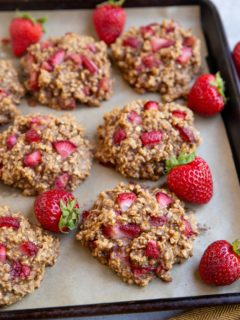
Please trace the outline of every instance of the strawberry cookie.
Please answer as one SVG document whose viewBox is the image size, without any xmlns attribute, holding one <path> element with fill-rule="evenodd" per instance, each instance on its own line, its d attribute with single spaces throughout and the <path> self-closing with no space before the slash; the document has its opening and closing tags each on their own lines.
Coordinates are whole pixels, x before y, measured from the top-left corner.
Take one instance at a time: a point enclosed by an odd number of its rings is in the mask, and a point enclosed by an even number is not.
<svg viewBox="0 0 240 320">
<path fill-rule="evenodd" d="M 26 218 L 19 213 L 14 213 L 6 206 L 1 206 L 0 209 L 0 306 L 10 305 L 21 299 L 26 295 L 33 292 L 37 288 L 39 287 L 44 275 L 46 265 L 47 266 L 52 266 L 55 264 L 59 250 L 59 240 L 41 229 L 40 227 L 31 225 Z"/>
<path fill-rule="evenodd" d="M 165 173 L 165 163 L 168 158 L 178 155 L 183 152 L 188 154 L 195 151 L 200 142 L 199 134 L 193 126 L 193 115 L 192 111 L 183 106 L 173 103 L 162 104 L 156 101 L 148 101 L 138 100 L 129 103 L 122 109 L 115 109 L 104 116 L 104 123 L 98 129 L 98 147 L 96 153 L 96 157 L 101 163 L 111 165 L 124 176 L 132 178 L 156 180 Z"/>
<path fill-rule="evenodd" d="M 16 106 L 20 101 L 21 98 L 24 94 L 24 90 L 18 79 L 17 73 L 10 60 L 0 60 L 0 125 L 6 124 L 13 121 L 18 114 L 19 113 Z"/>
<path fill-rule="evenodd" d="M 70 110 L 76 108 L 78 102 L 89 105 L 98 106 L 102 100 L 106 100 L 110 97 L 112 88 L 112 81 L 110 78 L 110 63 L 107 56 L 107 45 L 103 42 L 96 42 L 93 38 L 86 36 L 82 36 L 72 33 L 68 33 L 62 37 L 55 39 L 49 39 L 44 42 L 29 46 L 27 55 L 23 57 L 21 62 L 25 76 L 25 86 L 28 92 L 40 103 L 56 109 L 66 109 Z"/>
<path fill-rule="evenodd" d="M 194 74 L 198 73 L 201 65 L 200 46 L 200 40 L 192 35 L 191 31 L 187 31 L 172 21 L 163 21 L 162 24 L 155 23 L 137 28 L 133 27 L 118 38 L 112 46 L 112 55 L 118 66 L 121 70 L 126 81 L 140 93 L 149 92 L 159 92 L 164 100 L 169 102 L 180 97 L 184 97 L 188 93 L 190 82 Z"/>
<path fill-rule="evenodd" d="M 168 282 L 172 280 L 170 272 L 174 264 L 183 262 L 192 256 L 193 242 L 198 235 L 198 231 L 195 218 L 192 214 L 186 214 L 185 209 L 183 204 L 174 194 L 163 188 L 155 189 L 145 189 L 139 185 L 121 183 L 113 189 L 101 193 L 89 212 L 84 212 L 82 216 L 82 222 L 77 238 L 83 246 L 89 247 L 93 256 L 97 258 L 100 262 L 107 265 L 113 270 L 126 282 L 130 284 L 134 283 L 140 286 L 146 286 L 154 277 L 158 277 L 164 281 Z"/>
<path fill-rule="evenodd" d="M 85 139 L 82 127 L 69 116 L 56 117 L 51 115 L 43 116 L 36 114 L 37 115 L 19 116 L 15 119 L 15 123 L 0 135 L 0 162 L 1 166 L 0 173 L 0 179 L 6 184 L 22 189 L 25 195 L 34 195 L 52 188 L 56 188 L 69 190 L 73 190 L 89 175 L 92 161 L 92 155 L 90 143 Z"/>
</svg>

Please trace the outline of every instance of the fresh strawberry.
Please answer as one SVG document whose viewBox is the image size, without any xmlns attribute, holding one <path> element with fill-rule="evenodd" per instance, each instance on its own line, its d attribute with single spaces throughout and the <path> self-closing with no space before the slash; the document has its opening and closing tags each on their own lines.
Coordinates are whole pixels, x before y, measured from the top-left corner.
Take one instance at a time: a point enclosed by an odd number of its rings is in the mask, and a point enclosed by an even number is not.
<svg viewBox="0 0 240 320">
<path fill-rule="evenodd" d="M 53 146 L 57 153 L 61 155 L 62 159 L 65 159 L 73 153 L 77 148 L 77 146 L 73 143 L 71 141 L 65 140 L 58 140 L 60 141 L 53 142 Z"/>
<path fill-rule="evenodd" d="M 11 22 L 9 29 L 11 40 L 12 45 L 13 53 L 18 57 L 22 56 L 30 45 L 39 42 L 43 34 L 44 29 L 43 28 L 43 24 L 46 20 L 46 18 L 41 18 L 37 20 L 33 18 L 28 14 L 24 14 L 20 17 L 14 18 Z"/>
<path fill-rule="evenodd" d="M 12 265 L 11 264 L 10 274 L 13 279 L 15 279 L 19 278 L 24 279 L 28 277 L 30 275 L 31 269 L 29 266 L 23 264 L 18 261 L 14 261 Z"/>
<path fill-rule="evenodd" d="M 135 201 L 137 198 L 136 194 L 132 192 L 125 192 L 118 194 L 116 202 L 120 207 L 121 211 L 123 212 L 127 211 L 130 207 Z"/>
<path fill-rule="evenodd" d="M 24 242 L 20 245 L 20 249 L 23 254 L 30 257 L 35 256 L 36 256 L 37 253 L 39 249 L 37 245 L 31 241 L 26 241 Z"/>
<path fill-rule="evenodd" d="M 191 129 L 187 127 L 181 127 L 177 125 L 175 125 L 174 128 L 177 129 L 182 139 L 186 142 L 192 143 L 196 141 L 196 139 L 194 135 L 193 131 L 191 131 Z"/>
<path fill-rule="evenodd" d="M 10 216 L 2 216 L 4 217 L 0 217 L 0 228 L 3 227 L 12 228 L 16 230 L 20 227 L 20 223 L 18 219 Z"/>
<path fill-rule="evenodd" d="M 17 135 L 15 134 L 13 134 L 9 136 L 8 137 L 6 141 L 7 149 L 10 150 L 12 149 L 17 142 Z"/>
<path fill-rule="evenodd" d="M 36 150 L 31 153 L 24 155 L 23 162 L 26 167 L 34 168 L 41 163 L 42 159 L 41 154 L 39 150 Z"/>
<path fill-rule="evenodd" d="M 190 59 L 192 55 L 192 49 L 188 47 L 183 47 L 182 50 L 181 55 L 177 58 L 177 62 L 183 65 L 187 63 L 188 63 L 188 62 Z"/>
<path fill-rule="evenodd" d="M 239 77 L 240 77 L 240 42 L 238 42 L 235 46 L 233 52 L 233 58 L 237 72 Z"/>
<path fill-rule="evenodd" d="M 79 206 L 77 201 L 71 193 L 61 190 L 54 189 L 45 192 L 39 195 L 35 200 L 34 205 L 34 209 L 35 215 L 37 219 L 44 229 L 55 232 L 67 232 L 75 228 L 79 220 Z"/>
<path fill-rule="evenodd" d="M 96 64 L 90 59 L 86 56 L 83 55 L 82 58 L 82 63 L 84 67 L 88 69 L 91 74 L 95 74 L 98 70 L 98 68 Z"/>
<path fill-rule="evenodd" d="M 37 131 L 34 129 L 30 129 L 26 132 L 25 136 L 25 140 L 29 143 L 36 142 L 40 142 L 41 140 L 41 138 Z"/>
<path fill-rule="evenodd" d="M 175 41 L 170 39 L 161 38 L 153 37 L 151 40 L 151 47 L 153 52 L 156 52 L 163 48 L 167 48 L 173 46 L 175 43 Z"/>
<path fill-rule="evenodd" d="M 240 240 L 234 241 L 232 245 L 228 242 L 224 240 L 218 240 L 209 245 L 205 251 L 201 259 L 199 266 L 199 273 L 202 280 L 206 283 L 212 285 L 218 286 L 229 285 L 231 284 L 240 278 Z"/>
<path fill-rule="evenodd" d="M 212 197 L 213 193 L 213 182 L 211 173 L 210 169 L 208 165 L 203 159 L 192 154 L 188 155 L 182 154 L 177 159 L 173 157 L 166 161 L 166 169 L 168 173 L 167 180 L 168 185 L 169 189 L 177 195 L 181 199 L 191 203 L 200 204 L 204 204 L 210 201 Z"/>
<path fill-rule="evenodd" d="M 180 110 L 173 110 L 172 113 L 173 116 L 184 120 L 186 117 L 187 116 L 185 112 Z"/>
<path fill-rule="evenodd" d="M 119 0 L 117 1 L 113 0 L 108 0 L 108 2 L 100 5 L 94 10 L 93 15 L 93 22 L 97 33 L 100 39 L 109 44 L 113 43 L 119 37 L 123 30 L 125 24 L 126 18 L 126 12 L 121 6 L 124 2 L 124 0 Z"/>
<path fill-rule="evenodd" d="M 60 175 L 55 179 L 54 186 L 55 189 L 65 189 L 69 181 L 70 177 L 71 176 L 67 173 L 64 173 Z"/>
<path fill-rule="evenodd" d="M 128 116 L 128 120 L 133 123 L 137 124 L 141 124 L 142 123 L 142 119 L 141 116 L 138 115 L 135 111 L 131 111 Z"/>
<path fill-rule="evenodd" d="M 162 208 L 166 207 L 173 202 L 173 199 L 170 197 L 165 193 L 161 192 L 157 192 L 156 195 L 157 202 L 159 203 L 160 208 Z"/>
<path fill-rule="evenodd" d="M 146 146 L 158 144 L 161 142 L 162 137 L 162 133 L 160 130 L 158 131 L 145 132 L 141 134 L 140 138 L 142 142 L 143 146 Z"/>
<path fill-rule="evenodd" d="M 130 48 L 136 49 L 140 47 L 141 43 L 139 39 L 135 37 L 130 37 L 132 36 L 125 38 L 123 41 L 123 46 L 128 47 L 132 47 Z"/>
<path fill-rule="evenodd" d="M 4 263 L 6 260 L 6 246 L 4 244 L 0 244 L 0 263 Z"/>
<path fill-rule="evenodd" d="M 125 138 L 126 140 L 127 134 L 126 136 L 126 131 L 124 129 L 120 128 L 116 130 L 113 135 L 113 140 L 114 144 L 118 144 L 117 145 L 121 143 Z"/>
<path fill-rule="evenodd" d="M 221 111 L 224 107 L 226 100 L 224 93 L 224 83 L 219 72 L 215 75 L 209 74 L 204 74 L 198 77 L 189 93 L 188 100 L 188 107 L 192 109 L 195 112 L 203 116 L 211 116 Z"/>
<path fill-rule="evenodd" d="M 144 104 L 144 110 L 158 110 L 159 106 L 157 102 L 155 101 L 150 101 L 152 100 L 148 101 Z"/>
<path fill-rule="evenodd" d="M 153 240 L 149 240 L 147 243 L 145 251 L 145 255 L 150 258 L 156 259 L 158 258 L 160 253 L 157 243 L 157 241 Z"/>
</svg>

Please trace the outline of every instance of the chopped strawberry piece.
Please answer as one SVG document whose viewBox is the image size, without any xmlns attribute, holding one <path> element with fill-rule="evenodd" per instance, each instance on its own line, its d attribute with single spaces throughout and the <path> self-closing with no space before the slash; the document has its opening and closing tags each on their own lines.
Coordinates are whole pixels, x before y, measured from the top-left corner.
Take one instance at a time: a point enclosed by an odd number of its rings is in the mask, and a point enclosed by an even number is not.
<svg viewBox="0 0 240 320">
<path fill-rule="evenodd" d="M 36 142 L 40 142 L 41 140 L 41 138 L 37 131 L 34 129 L 30 129 L 26 132 L 25 136 L 25 140 L 29 143 Z"/>
<path fill-rule="evenodd" d="M 131 47 L 132 48 L 136 49 L 140 47 L 141 43 L 138 38 L 134 37 L 130 37 L 132 36 L 129 37 L 124 39 L 123 42 L 123 46 Z"/>
<path fill-rule="evenodd" d="M 134 265 L 131 269 L 132 272 L 135 278 L 139 278 L 146 275 L 152 271 L 152 267 L 134 267 Z"/>
<path fill-rule="evenodd" d="M 35 71 L 31 71 L 29 75 L 28 85 L 30 89 L 30 90 L 34 91 L 38 90 L 38 73 Z"/>
<path fill-rule="evenodd" d="M 134 223 L 130 223 L 125 225 L 120 225 L 120 229 L 123 233 L 123 234 L 129 238 L 133 238 L 138 237 L 141 232 L 141 230 L 140 226 Z"/>
<path fill-rule="evenodd" d="M 86 210 L 82 212 L 82 219 L 83 223 L 84 223 L 90 214 L 92 212 L 88 211 L 86 211 Z"/>
<path fill-rule="evenodd" d="M 40 125 L 44 122 L 48 122 L 49 119 L 48 116 L 35 116 L 37 117 L 32 117 L 30 120 L 30 125 L 31 127 L 35 125 Z"/>
<path fill-rule="evenodd" d="M 93 43 L 89 43 L 86 47 L 86 49 L 90 50 L 92 53 L 96 53 L 97 52 L 97 48 L 96 47 Z"/>
<path fill-rule="evenodd" d="M 88 86 L 84 86 L 83 89 L 84 94 L 87 96 L 91 95 L 90 94 L 90 88 Z"/>
<path fill-rule="evenodd" d="M 71 176 L 67 173 L 62 173 L 64 174 L 60 175 L 55 179 L 54 186 L 55 189 L 65 189 L 69 181 L 70 177 Z"/>
<path fill-rule="evenodd" d="M 96 64 L 91 60 L 87 57 L 83 55 L 82 58 L 82 62 L 84 67 L 88 69 L 90 73 L 95 74 L 98 70 L 98 68 Z"/>
<path fill-rule="evenodd" d="M 76 108 L 77 104 L 75 99 L 73 98 L 66 99 L 62 99 L 60 96 L 58 99 L 58 102 L 60 106 L 62 109 L 71 110 Z"/>
<path fill-rule="evenodd" d="M 53 146 L 57 153 L 61 155 L 62 159 L 65 159 L 73 153 L 77 148 L 77 146 L 73 143 L 71 141 L 65 140 L 61 140 L 53 143 Z"/>
<path fill-rule="evenodd" d="M 158 259 L 159 255 L 160 255 L 160 251 L 158 247 L 157 241 L 151 240 L 150 239 L 147 243 L 145 251 L 145 255 L 150 258 L 157 259 Z"/>
<path fill-rule="evenodd" d="M 7 96 L 10 94 L 7 92 L 5 92 L 7 91 L 2 88 L 0 88 L 0 98 L 2 98 Z"/>
<path fill-rule="evenodd" d="M 14 261 L 11 267 L 10 273 L 12 278 L 15 279 L 20 278 L 24 279 L 28 277 L 30 274 L 30 272 L 31 270 L 29 266 L 21 264 L 19 261 Z"/>
<path fill-rule="evenodd" d="M 192 143 L 196 141 L 195 137 L 192 131 L 187 127 L 181 127 L 176 125 L 175 128 L 178 130 L 181 137 L 185 142 L 189 142 Z"/>
<path fill-rule="evenodd" d="M 167 223 L 168 219 L 166 216 L 160 216 L 158 217 L 150 217 L 150 221 L 149 221 L 151 225 L 152 226 L 156 226 L 156 227 L 160 226 L 164 226 Z"/>
<path fill-rule="evenodd" d="M 155 52 L 156 52 L 163 48 L 167 48 L 173 46 L 175 43 L 175 41 L 170 39 L 160 38 L 154 37 L 151 39 L 151 43 L 152 51 Z"/>
<path fill-rule="evenodd" d="M 23 162 L 26 167 L 34 168 L 41 163 L 42 159 L 41 154 L 39 150 L 37 150 L 33 152 L 28 154 L 24 155 Z"/>
<path fill-rule="evenodd" d="M 173 23 L 169 24 L 167 27 L 166 25 L 165 31 L 168 33 L 174 32 L 176 28 L 176 25 Z"/>
<path fill-rule="evenodd" d="M 157 67 L 159 66 L 161 62 L 153 55 L 151 54 L 144 56 L 142 59 L 143 64 L 148 68 Z"/>
<path fill-rule="evenodd" d="M 157 202 L 158 202 L 160 207 L 162 208 L 166 207 L 173 202 L 173 199 L 166 194 L 162 192 L 158 192 L 156 195 Z"/>
<path fill-rule="evenodd" d="M 0 244 L 0 263 L 4 263 L 6 260 L 6 246 L 4 244 Z"/>
<path fill-rule="evenodd" d="M 53 71 L 54 68 L 53 67 L 48 61 L 43 61 L 41 65 L 41 68 L 49 72 Z"/>
<path fill-rule="evenodd" d="M 184 120 L 186 117 L 186 113 L 184 111 L 178 110 L 174 110 L 173 112 L 172 110 L 172 115 L 178 118 L 180 118 Z"/>
<path fill-rule="evenodd" d="M 23 242 L 20 246 L 20 249 L 23 254 L 30 257 L 36 256 L 36 253 L 37 255 L 39 249 L 37 245 L 31 241 L 27 241 Z"/>
<path fill-rule="evenodd" d="M 131 192 L 125 192 L 121 193 L 117 196 L 116 203 L 120 206 L 121 210 L 122 211 L 124 212 L 128 210 L 130 206 L 134 203 L 137 198 L 136 194 Z"/>
<path fill-rule="evenodd" d="M 68 59 L 74 62 L 76 65 L 81 66 L 82 66 L 82 56 L 80 54 L 72 53 L 68 55 L 67 58 Z"/>
<path fill-rule="evenodd" d="M 161 264 L 159 264 L 156 269 L 155 272 L 158 276 L 159 275 L 162 273 L 163 268 Z"/>
<path fill-rule="evenodd" d="M 2 40 L 1 38 L 1 43 L 4 45 L 9 45 L 11 43 L 11 39 L 7 38 L 3 38 Z"/>
<path fill-rule="evenodd" d="M 192 229 L 191 225 L 189 221 L 184 219 L 183 221 L 184 223 L 184 235 L 189 238 L 190 237 L 194 235 L 194 233 Z"/>
<path fill-rule="evenodd" d="M 113 140 L 114 144 L 119 144 L 127 137 L 126 132 L 124 129 L 120 128 L 116 130 L 113 135 Z"/>
<path fill-rule="evenodd" d="M 153 26 L 158 24 L 157 23 L 153 23 L 145 26 L 140 27 L 140 31 L 143 36 L 150 36 L 154 34 L 155 33 L 154 30 Z"/>
<path fill-rule="evenodd" d="M 185 37 L 183 41 L 183 45 L 187 47 L 192 47 L 195 43 L 196 39 L 194 37 L 190 36 L 189 37 Z"/>
<path fill-rule="evenodd" d="M 159 105 L 158 104 L 156 101 L 147 101 L 144 105 L 144 110 L 158 110 Z"/>
<path fill-rule="evenodd" d="M 2 216 L 4 217 L 0 217 L 0 228 L 2 227 L 6 227 L 15 229 L 16 230 L 20 227 L 20 223 L 18 219 L 13 217 L 7 216 Z"/>
<path fill-rule="evenodd" d="M 108 78 L 106 77 L 105 77 L 101 79 L 99 83 L 99 88 L 103 90 L 104 92 L 108 92 L 110 89 L 110 83 Z"/>
<path fill-rule="evenodd" d="M 7 149 L 10 150 L 12 149 L 17 142 L 17 136 L 18 135 L 14 134 L 9 136 L 8 137 L 6 141 Z"/>
<path fill-rule="evenodd" d="M 41 47 L 42 49 L 46 49 L 50 47 L 53 47 L 53 45 L 52 41 L 48 40 L 45 41 L 41 43 Z"/>
<path fill-rule="evenodd" d="M 65 51 L 62 49 L 60 49 L 54 53 L 49 59 L 49 63 L 53 66 L 55 66 L 59 65 L 64 61 L 65 55 Z"/>
<path fill-rule="evenodd" d="M 137 124 L 141 124 L 142 123 L 142 119 L 141 116 L 138 115 L 135 111 L 131 111 L 128 116 L 128 120 L 133 123 Z"/>
<path fill-rule="evenodd" d="M 143 146 L 146 146 L 158 144 L 161 142 L 162 136 L 162 132 L 160 131 L 153 131 L 149 132 L 145 132 L 141 134 L 140 138 L 142 142 Z"/>
<path fill-rule="evenodd" d="M 181 64 L 186 64 L 190 59 L 192 55 L 192 49 L 188 47 L 184 47 L 183 46 L 181 55 L 177 58 L 177 62 Z"/>
<path fill-rule="evenodd" d="M 102 231 L 104 235 L 108 238 L 115 239 L 119 239 L 124 237 L 125 236 L 121 231 L 119 227 L 119 224 L 117 223 L 114 225 L 103 225 L 102 227 Z"/>
</svg>

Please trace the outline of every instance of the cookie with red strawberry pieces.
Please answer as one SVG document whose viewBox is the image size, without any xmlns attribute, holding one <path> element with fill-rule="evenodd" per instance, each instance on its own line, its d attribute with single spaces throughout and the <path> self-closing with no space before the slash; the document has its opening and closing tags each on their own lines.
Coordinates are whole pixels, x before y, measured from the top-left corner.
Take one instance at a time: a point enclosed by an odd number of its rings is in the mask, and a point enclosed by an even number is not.
<svg viewBox="0 0 240 320">
<path fill-rule="evenodd" d="M 26 295 L 33 292 L 37 288 L 39 287 L 44 276 L 45 267 L 54 265 L 58 256 L 59 250 L 59 240 L 41 229 L 40 227 L 32 225 L 21 213 L 14 213 L 6 206 L 1 206 L 0 209 L 0 306 L 10 305 L 20 300 Z"/>
<path fill-rule="evenodd" d="M 147 100 L 149 101 L 137 100 L 129 103 L 121 109 L 115 109 L 105 115 L 103 124 L 98 127 L 98 143 L 95 156 L 100 163 L 109 164 L 124 176 L 132 178 L 143 179 L 156 180 L 165 173 L 165 161 L 172 156 L 177 156 L 182 152 L 190 153 L 196 149 L 200 142 L 199 134 L 193 125 L 193 113 L 186 107 L 173 103 L 162 104 L 156 101 Z"/>
<path fill-rule="evenodd" d="M 148 189 L 136 184 L 127 184 L 121 183 L 113 189 L 105 191 L 100 194 L 90 210 L 82 214 L 82 221 L 77 237 L 81 244 L 89 248 L 93 256 L 102 263 L 108 266 L 121 277 L 122 280 L 130 284 L 136 284 L 140 286 L 145 286 L 153 279 L 157 277 L 167 282 L 172 281 L 171 270 L 174 264 L 183 262 L 192 256 L 193 246 L 193 242 L 198 235 L 198 230 L 195 218 L 192 214 L 187 214 L 184 205 L 175 195 L 165 188 Z"/>
<path fill-rule="evenodd" d="M 85 137 L 83 128 L 70 116 L 65 116 L 57 117 L 50 115 L 46 116 L 35 114 L 26 116 L 18 116 L 15 120 L 14 124 L 5 131 L 0 134 L 0 162 L 1 166 L 0 173 L 0 180 L 6 184 L 21 189 L 25 195 L 34 195 L 53 188 L 72 191 L 89 175 L 92 162 L 92 148 L 89 142 Z"/>
<path fill-rule="evenodd" d="M 91 37 L 87 36 L 81 36 L 74 33 L 68 33 L 61 37 L 53 39 L 49 39 L 39 44 L 32 45 L 28 48 L 27 53 L 21 60 L 21 64 L 25 78 L 25 85 L 26 89 L 39 103 L 55 109 L 62 109 L 71 110 L 76 108 L 78 103 L 93 106 L 99 106 L 102 101 L 110 98 L 112 90 L 112 82 L 110 74 L 110 63 L 107 52 L 107 46 L 103 41 L 97 42 Z"/>
<path fill-rule="evenodd" d="M 8 124 L 13 121 L 15 117 L 19 114 L 18 108 L 17 108 L 16 104 L 19 104 L 20 100 L 24 94 L 24 89 L 22 85 L 21 85 L 19 81 L 17 72 L 13 66 L 12 62 L 9 60 L 0 60 L 0 125 Z"/>
<path fill-rule="evenodd" d="M 190 83 L 194 75 L 198 73 L 201 65 L 200 44 L 200 40 L 192 34 L 192 32 L 181 27 L 174 22 L 165 20 L 161 24 L 155 22 L 138 28 L 134 27 L 123 33 L 112 45 L 112 56 L 122 73 L 124 79 L 139 93 L 150 92 L 158 92 L 165 101 L 169 102 L 181 97 L 185 97 L 189 90 Z"/>
</svg>

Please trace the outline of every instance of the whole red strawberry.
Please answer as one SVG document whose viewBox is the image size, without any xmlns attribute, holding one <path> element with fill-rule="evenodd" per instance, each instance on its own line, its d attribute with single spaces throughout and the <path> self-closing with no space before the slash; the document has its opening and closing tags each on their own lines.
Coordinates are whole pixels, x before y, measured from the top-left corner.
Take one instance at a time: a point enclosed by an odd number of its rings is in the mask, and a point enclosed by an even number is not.
<svg viewBox="0 0 240 320">
<path fill-rule="evenodd" d="M 79 206 L 76 200 L 72 194 L 63 190 L 54 189 L 45 192 L 39 195 L 35 200 L 34 205 L 34 209 L 35 215 L 37 219 L 44 229 L 54 232 L 67 232 L 75 228 L 79 220 Z"/>
<path fill-rule="evenodd" d="M 226 99 L 224 93 L 224 83 L 219 73 L 215 75 L 209 74 L 204 74 L 198 77 L 190 91 L 188 98 L 188 107 L 192 109 L 195 112 L 203 116 L 211 116 L 221 111 L 224 107 Z"/>
<path fill-rule="evenodd" d="M 240 78 L 240 41 L 239 41 L 234 48 L 233 53 L 233 58 L 238 74 Z"/>
<path fill-rule="evenodd" d="M 94 10 L 93 15 L 93 20 L 96 31 L 100 39 L 104 41 L 105 43 L 110 44 L 114 42 L 119 37 L 123 30 L 125 24 L 126 18 L 126 12 L 121 6 L 124 2 L 124 0 L 115 1 L 113 0 L 109 0 L 108 2 L 100 5 Z"/>
<path fill-rule="evenodd" d="M 188 155 L 182 154 L 177 159 L 173 157 L 166 161 L 166 170 L 169 172 L 167 178 L 167 182 L 169 189 L 177 195 L 181 199 L 191 203 L 198 204 L 204 204 L 210 201 L 212 197 L 213 193 L 213 184 L 212 177 L 210 169 L 208 165 L 201 157 L 197 157 L 193 154 Z"/>
<path fill-rule="evenodd" d="M 240 240 L 234 241 L 232 245 L 224 240 L 218 240 L 209 245 L 202 257 L 199 266 L 199 273 L 201 278 L 205 283 L 218 286 L 229 285 L 240 278 Z"/>
<path fill-rule="evenodd" d="M 9 29 L 12 46 L 12 48 L 14 55 L 18 57 L 22 56 L 30 45 L 39 42 L 41 38 L 44 31 L 42 24 L 46 21 L 46 18 L 41 18 L 37 20 L 36 20 L 29 15 L 24 13 L 21 17 L 17 17 L 12 20 Z"/>
</svg>

